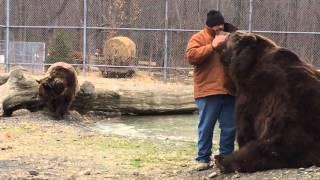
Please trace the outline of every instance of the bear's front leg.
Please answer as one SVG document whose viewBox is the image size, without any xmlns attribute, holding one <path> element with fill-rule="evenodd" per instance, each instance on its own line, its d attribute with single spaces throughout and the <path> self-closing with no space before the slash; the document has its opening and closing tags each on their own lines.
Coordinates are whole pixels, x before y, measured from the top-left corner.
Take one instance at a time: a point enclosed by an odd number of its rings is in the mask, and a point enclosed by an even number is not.
<svg viewBox="0 0 320 180">
<path fill-rule="evenodd" d="M 237 135 L 236 137 L 238 145 L 239 145 L 239 149 L 240 148 L 244 146 L 251 141 L 258 139 L 256 138 L 254 130 L 252 126 L 248 125 L 246 125 L 242 124 L 241 126 L 237 126 L 237 132 L 236 130 Z"/>
<path fill-rule="evenodd" d="M 256 133 L 253 126 L 254 122 L 253 124 L 252 118 L 241 115 L 241 113 L 237 113 L 239 114 L 236 114 L 237 119 L 236 120 L 236 134 L 237 142 L 240 148 L 244 146 L 251 141 L 256 140 Z"/>
<path fill-rule="evenodd" d="M 227 156 L 218 155 L 214 157 L 215 159 L 216 166 L 220 169 L 222 173 L 228 173 L 237 171 L 240 172 L 252 172 L 271 169 L 286 167 L 287 165 L 287 159 L 283 158 L 285 154 L 281 154 L 281 151 L 279 151 L 278 144 L 274 143 L 276 142 L 269 139 L 265 140 L 257 141 L 259 140 L 251 141 L 238 150 Z M 285 147 L 280 147 L 283 148 Z"/>
<path fill-rule="evenodd" d="M 55 113 L 56 118 L 59 119 L 63 119 L 63 118 L 67 111 L 68 112 L 71 102 L 71 99 L 67 97 L 63 96 L 61 96 L 56 99 L 56 108 L 57 106 Z"/>
<path fill-rule="evenodd" d="M 236 99 L 236 110 L 235 114 L 236 120 L 235 119 L 236 125 L 237 142 L 240 148 L 242 147 L 251 141 L 256 140 L 256 133 L 254 127 L 254 117 L 253 119 L 255 113 L 253 111 L 254 108 L 248 108 L 251 101 L 249 101 L 246 95 L 239 95 Z"/>
<path fill-rule="evenodd" d="M 214 156 L 215 162 L 215 164 L 218 169 L 220 169 L 221 173 L 230 173 L 235 171 L 236 170 L 231 167 L 231 163 L 227 163 L 229 162 L 225 161 L 225 157 L 222 155 L 216 155 Z"/>
</svg>

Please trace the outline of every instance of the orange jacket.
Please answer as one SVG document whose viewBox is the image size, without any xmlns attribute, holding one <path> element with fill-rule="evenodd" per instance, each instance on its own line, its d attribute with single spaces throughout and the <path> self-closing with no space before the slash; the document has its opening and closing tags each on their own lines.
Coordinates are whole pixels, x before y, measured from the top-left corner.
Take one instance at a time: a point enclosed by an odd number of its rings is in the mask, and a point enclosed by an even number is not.
<svg viewBox="0 0 320 180">
<path fill-rule="evenodd" d="M 223 87 L 224 81 L 224 71 L 223 66 L 219 60 L 219 56 L 214 50 L 211 44 L 214 37 L 211 36 L 206 28 L 205 29 L 193 35 L 189 41 L 187 47 L 186 52 L 186 56 L 189 63 L 194 66 L 193 74 L 194 84 L 194 97 L 197 98 L 204 97 L 212 95 L 224 94 L 228 94 L 227 90 Z"/>
</svg>

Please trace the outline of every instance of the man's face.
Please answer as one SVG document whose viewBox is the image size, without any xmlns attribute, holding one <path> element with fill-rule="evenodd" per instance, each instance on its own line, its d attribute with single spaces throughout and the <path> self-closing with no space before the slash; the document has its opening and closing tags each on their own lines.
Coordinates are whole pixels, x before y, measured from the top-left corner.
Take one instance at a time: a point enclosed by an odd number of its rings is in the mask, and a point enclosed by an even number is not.
<svg viewBox="0 0 320 180">
<path fill-rule="evenodd" d="M 218 34 L 222 31 L 224 30 L 224 24 L 220 24 L 222 25 L 217 25 L 212 27 L 208 27 L 209 31 L 214 34 Z"/>
</svg>

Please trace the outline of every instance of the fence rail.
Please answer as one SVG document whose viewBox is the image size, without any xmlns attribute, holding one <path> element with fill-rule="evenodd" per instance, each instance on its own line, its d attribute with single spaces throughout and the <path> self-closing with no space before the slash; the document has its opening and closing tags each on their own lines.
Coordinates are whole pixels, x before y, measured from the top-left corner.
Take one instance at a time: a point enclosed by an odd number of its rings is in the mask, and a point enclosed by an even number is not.
<svg viewBox="0 0 320 180">
<path fill-rule="evenodd" d="M 0 47 L 0 56 L 4 58 L 7 72 L 14 65 L 28 65 L 28 67 L 44 66 L 53 62 L 63 60 L 81 68 L 84 73 L 101 67 L 138 69 L 158 73 L 164 79 L 176 79 L 180 74 L 187 75 L 192 68 L 187 62 L 184 55 L 187 42 L 192 34 L 203 28 L 207 11 L 211 9 L 219 9 L 224 15 L 227 21 L 237 26 L 242 31 L 247 31 L 261 34 L 274 40 L 279 44 L 292 50 L 309 63 L 320 68 L 320 14 L 317 10 L 320 6 L 320 1 L 316 0 L 303 1 L 293 0 L 280 0 L 276 1 L 262 0 L 156 0 L 51 0 L 44 1 L 30 0 L 0 0 L 0 41 L 4 42 Z M 44 45 L 42 62 L 35 62 L 31 58 L 19 61 L 14 61 L 15 53 L 19 54 L 28 52 L 17 52 L 12 50 L 11 44 L 18 42 L 25 42 L 30 46 L 29 42 L 37 42 Z M 132 40 L 135 44 L 131 54 L 127 52 L 131 47 L 126 46 L 127 42 L 116 43 L 119 47 L 114 50 L 114 56 L 120 56 L 128 62 L 105 58 L 107 41 L 117 36 L 125 36 Z"/>
</svg>

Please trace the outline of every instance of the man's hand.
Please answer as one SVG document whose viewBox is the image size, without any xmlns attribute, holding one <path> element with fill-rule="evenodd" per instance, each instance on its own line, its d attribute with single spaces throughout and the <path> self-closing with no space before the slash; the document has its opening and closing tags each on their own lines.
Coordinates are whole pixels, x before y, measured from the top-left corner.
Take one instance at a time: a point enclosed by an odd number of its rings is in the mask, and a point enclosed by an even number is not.
<svg viewBox="0 0 320 180">
<path fill-rule="evenodd" d="M 216 35 L 212 42 L 212 47 L 215 48 L 221 43 L 224 42 L 227 36 L 225 35 Z"/>
</svg>

